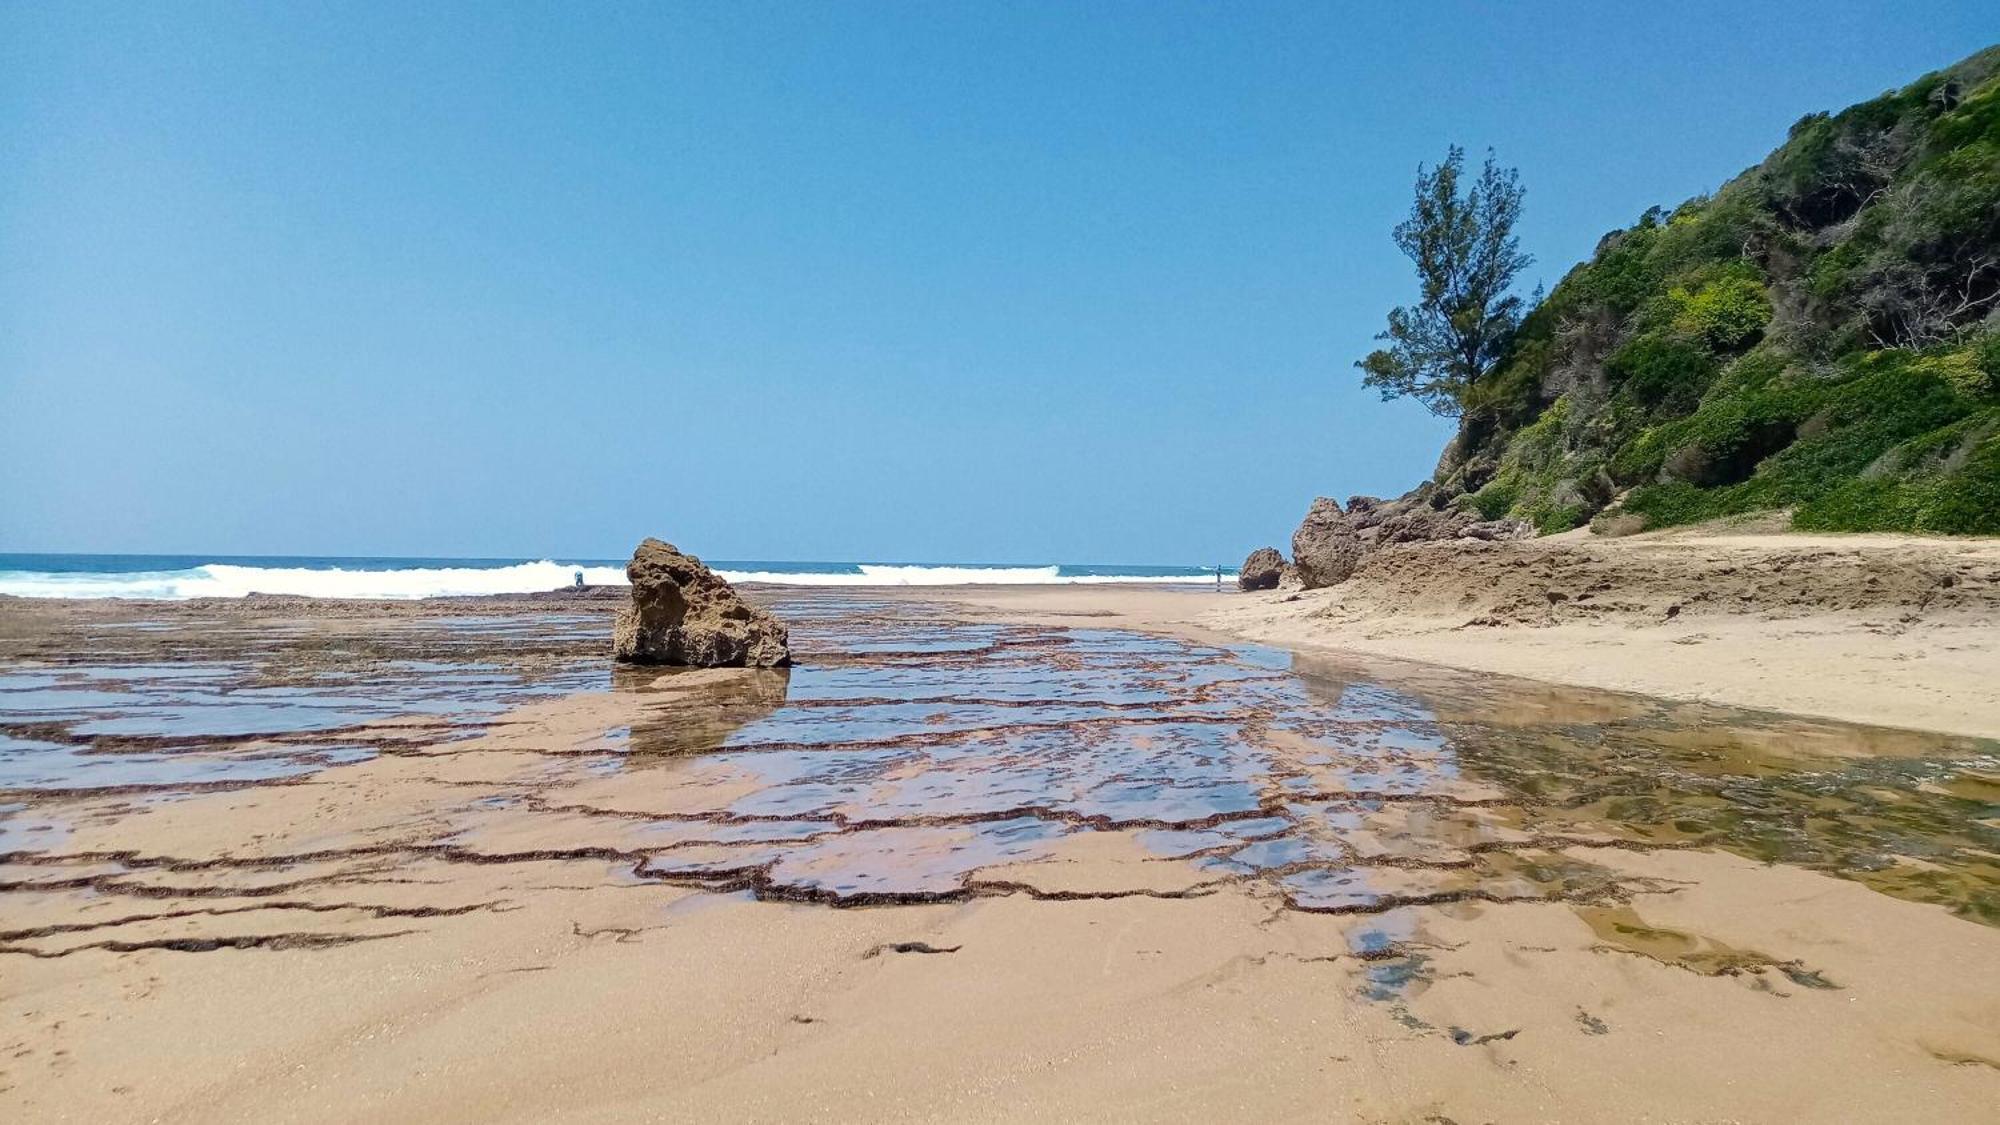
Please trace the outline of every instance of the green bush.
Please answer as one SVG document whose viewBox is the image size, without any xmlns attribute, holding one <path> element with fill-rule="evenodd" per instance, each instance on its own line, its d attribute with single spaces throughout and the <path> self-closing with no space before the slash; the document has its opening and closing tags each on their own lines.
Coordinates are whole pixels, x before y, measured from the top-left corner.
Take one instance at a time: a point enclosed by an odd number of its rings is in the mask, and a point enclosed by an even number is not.
<svg viewBox="0 0 2000 1125">
<path fill-rule="evenodd" d="M 1729 363 L 1711 384 L 1703 396 L 1703 403 L 1716 402 L 1764 387 L 1787 376 L 1794 366 L 1792 357 L 1767 345 L 1746 354 Z"/>
<path fill-rule="evenodd" d="M 1977 367 L 1986 377 L 1986 389 L 1988 394 L 2000 394 L 2000 330 L 1991 330 L 1971 343 L 1967 349 L 1973 357 Z"/>
<path fill-rule="evenodd" d="M 1596 259 L 1572 270 L 1550 295 L 1547 304 L 1559 310 L 1601 307 L 1611 316 L 1623 318 L 1657 290 L 1661 278 L 1649 257 L 1660 228 L 1642 226 L 1608 236 Z"/>
<path fill-rule="evenodd" d="M 1934 486 L 1927 482 L 1909 482 L 1887 479 L 1853 479 L 1845 482 L 1823 496 L 1803 505 L 1794 513 L 1793 526 L 1803 530 L 1842 531 L 1847 532 L 1893 530 L 1910 531 L 1929 502 Z"/>
<path fill-rule="evenodd" d="M 1851 291 L 1855 275 L 1864 263 L 1865 255 L 1861 246 L 1854 242 L 1843 242 L 1817 257 L 1807 274 L 1807 292 L 1824 303 L 1838 299 Z"/>
<path fill-rule="evenodd" d="M 1906 353 L 1878 353 L 1851 366 L 1852 378 L 1793 399 L 1793 411 L 1812 410 L 1822 430 L 1774 455 L 1758 472 L 1767 479 L 1767 495 L 1775 506 L 1810 501 L 1860 473 L 1896 446 L 1964 418 L 1971 409 L 1940 377 L 1923 369 Z"/>
<path fill-rule="evenodd" d="M 1547 469 L 1560 460 L 1563 454 L 1562 444 L 1564 429 L 1569 417 L 1571 402 L 1570 397 L 1566 395 L 1557 399 L 1531 424 L 1518 432 L 1508 450 L 1507 458 L 1519 464 L 1535 469 Z"/>
<path fill-rule="evenodd" d="M 1979 399 L 1994 394 L 1997 382 L 1981 361 L 1982 357 L 1968 348 L 1963 350 L 1927 356 L 1917 362 L 1921 370 L 1939 377 L 1958 394 L 1969 399 Z"/>
<path fill-rule="evenodd" d="M 1851 362 L 1840 382 L 1792 378 L 1739 385 L 1735 395 L 1707 401 L 1695 415 L 1651 430 L 1619 453 L 1612 475 L 1640 470 L 1649 459 L 1687 448 L 1700 449 L 1712 464 L 1740 468 L 1748 446 L 1770 433 L 1762 429 L 1811 421 L 1810 432 L 1760 460 L 1752 474 L 1738 480 L 1721 471 L 1707 481 L 1673 480 L 1637 487 L 1624 503 L 1625 509 L 1646 518 L 1650 527 L 1689 523 L 1762 508 L 1798 506 L 1797 526 L 1829 530 L 1930 530 L 1960 532 L 1981 522 L 1968 513 L 1981 492 L 1974 486 L 1950 483 L 1969 471 L 1968 481 L 1979 480 L 1979 469 L 1957 470 L 1938 483 L 1920 478 L 1928 462 L 1969 437 L 1991 417 L 1994 430 L 2000 430 L 2000 408 L 1980 412 L 1942 377 L 1928 358 L 1888 351 Z M 1948 515 L 1940 515 L 1945 500 L 1957 497 Z M 1895 476 L 1908 470 L 1920 477 Z"/>
<path fill-rule="evenodd" d="M 1691 268 L 1720 262 L 1746 266 L 1745 253 L 1753 244 L 1768 239 L 1779 227 L 1763 208 L 1757 193 L 1745 182 L 1729 184 L 1711 198 L 1693 200 L 1679 208 L 1661 230 L 1651 247 L 1650 262 L 1657 277 L 1669 277 Z"/>
<path fill-rule="evenodd" d="M 1916 529 L 1949 534 L 2000 535 L 2000 436 L 1988 437 L 1973 453 L 1962 468 L 1939 481 L 1936 492 Z"/>
<path fill-rule="evenodd" d="M 1614 452 L 1608 470 L 1614 482 L 1620 485 L 1633 485 L 1652 480 L 1658 476 L 1665 456 L 1671 447 L 1668 443 L 1683 430 L 1672 424 L 1647 428 L 1625 442 Z"/>
<path fill-rule="evenodd" d="M 1555 534 L 1582 526 L 1588 519 L 1591 513 L 1586 506 L 1579 504 L 1557 505 L 1550 501 L 1545 500 L 1521 513 L 1521 517 L 1532 523 L 1540 534 Z"/>
<path fill-rule="evenodd" d="M 1632 340 L 1607 358 L 1604 369 L 1614 382 L 1621 385 L 1644 406 L 1684 412 L 1693 408 L 1716 374 L 1716 362 L 1706 352 L 1678 337 L 1662 333 L 1648 333 Z"/>
<path fill-rule="evenodd" d="M 1516 424 L 1531 420 L 1542 380 L 1551 368 L 1551 349 L 1546 339 L 1517 340 L 1513 352 L 1495 373 L 1468 389 L 1465 407 L 1467 413 L 1486 412 L 1503 422 Z"/>
<path fill-rule="evenodd" d="M 1957 107 L 1943 115 L 1931 125 L 1928 147 L 1931 152 L 1945 154 L 1987 142 L 2000 142 L 2000 84 L 1989 80 L 1963 98 Z"/>
<path fill-rule="evenodd" d="M 1682 481 L 1668 481 L 1636 488 L 1627 495 L 1622 506 L 1624 511 L 1646 518 L 1648 529 L 1701 522 L 1743 510 L 1734 505 L 1733 491 L 1729 489 L 1703 489 Z"/>
<path fill-rule="evenodd" d="M 1692 415 L 1661 430 L 1659 440 L 1665 445 L 1663 470 L 1694 483 L 1712 485 L 1733 483 L 1748 477 L 1760 461 L 1790 445 L 1798 429 L 1821 405 L 1828 391 L 1824 385 L 1807 379 L 1779 379 L 1741 388 L 1738 393 L 1721 397 L 1709 396 Z"/>
<path fill-rule="evenodd" d="M 1468 504 L 1484 518 L 1489 520 L 1498 519 L 1508 514 L 1521 496 L 1521 476 L 1518 470 L 1509 469 L 1502 471 L 1480 489 L 1466 498 Z"/>
<path fill-rule="evenodd" d="M 2000 437 L 1989 436 L 1974 449 L 1962 465 L 1947 473 L 1900 479 L 1881 477 L 1848 480 L 1797 509 L 1793 524 L 1801 529 L 1843 531 L 1894 531 L 1943 534 L 2000 535 Z"/>
<path fill-rule="evenodd" d="M 1735 352 L 1762 335 L 1772 316 L 1772 306 L 1764 285 L 1750 277 L 1732 276 L 1718 279 L 1692 291 L 1678 287 L 1669 291 L 1669 297 L 1677 306 L 1673 327 L 1680 333 L 1700 340 L 1717 353 Z"/>
</svg>

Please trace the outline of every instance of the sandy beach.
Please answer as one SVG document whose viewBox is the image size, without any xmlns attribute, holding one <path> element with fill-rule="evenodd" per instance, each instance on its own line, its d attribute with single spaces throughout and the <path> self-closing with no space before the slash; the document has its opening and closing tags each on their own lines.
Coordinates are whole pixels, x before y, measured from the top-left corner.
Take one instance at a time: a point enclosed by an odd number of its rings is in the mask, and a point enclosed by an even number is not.
<svg viewBox="0 0 2000 1125">
<path fill-rule="evenodd" d="M 1663 626 L 1611 620 L 1391 630 L 1339 596 L 1080 588 L 755 593 L 793 625 L 793 670 L 611 671 L 602 651 L 618 595 L 419 602 L 8 603 L 0 607 L 6 737 L 79 749 L 83 783 L 10 776 L 0 821 L 4 1039 L 0 1107 L 11 1120 L 1191 1120 L 1221 1117 L 1375 1121 L 1986 1121 L 2000 1095 L 2000 981 L 1970 970 L 2000 957 L 2000 884 L 1990 812 L 1997 785 L 1990 685 L 1935 724 L 1888 685 L 1841 705 L 1840 679 L 1898 665 L 1870 654 L 1809 669 L 1807 630 L 1834 630 L 1829 613 L 1782 618 L 1782 644 L 1750 645 L 1691 606 Z M 1743 666 L 1792 672 L 1728 693 L 1677 682 L 1643 658 L 1699 631 Z M 1971 639 L 1979 608 L 1953 603 L 1903 630 L 1936 678 Z M 1543 682 L 1404 663 L 1464 636 L 1481 646 L 1455 664 L 1500 663 Z M 1867 727 L 1725 707 L 1723 701 L 1878 719 Z M 1607 546 L 1727 559 L 1739 543 Z M 1699 703 L 1557 685 L 1598 681 Z M 1893 621 L 1883 600 L 1838 614 Z M 1990 567 L 1989 548 L 1965 547 L 1963 566 Z"/>
<path fill-rule="evenodd" d="M 1650 20 L 1607 6 L 1231 4 L 152 4 L 0 3 L 0 644 L 0 1125 L 1253 1122 L 1377 1125 L 2000 1125 L 2000 50 L 1987 4 L 1734 6 Z"/>
<path fill-rule="evenodd" d="M 1865 535 L 1813 536 L 1723 529 L 1603 539 L 1576 534 L 1505 544 L 1466 542 L 1407 545 L 1373 556 L 1349 582 L 1323 590 L 1207 595 L 1156 589 L 988 588 L 952 594 L 955 600 L 1024 619 L 1059 620 L 1071 614 L 1210 637 L 1231 636 L 1356 659 L 1414 662 L 1594 688 L 1913 729 L 2000 738 L 2000 541 Z"/>
</svg>

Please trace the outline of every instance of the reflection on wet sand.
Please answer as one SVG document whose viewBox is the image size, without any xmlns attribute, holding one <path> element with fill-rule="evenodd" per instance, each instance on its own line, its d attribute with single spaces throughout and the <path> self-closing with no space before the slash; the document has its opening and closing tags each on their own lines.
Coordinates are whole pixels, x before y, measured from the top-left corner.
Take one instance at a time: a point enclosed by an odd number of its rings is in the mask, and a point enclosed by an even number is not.
<svg viewBox="0 0 2000 1125">
<path fill-rule="evenodd" d="M 608 685 L 629 719 L 564 747 L 530 747 L 568 764 L 523 792 L 470 805 L 453 839 L 523 833 L 520 817 L 615 821 L 622 834 L 646 825 L 673 838 L 638 850 L 637 877 L 770 898 L 843 904 L 940 901 L 1036 888 L 981 872 L 1057 854 L 1078 834 L 1118 833 L 1164 863 L 1191 865 L 1201 876 L 1153 893 L 1185 897 L 1232 886 L 1260 888 L 1291 910 L 1366 914 L 1416 904 L 1553 900 L 1600 908 L 1653 888 L 1591 861 L 1592 851 L 1709 848 L 1826 871 L 1989 923 L 2000 922 L 1994 745 L 1429 673 L 1429 682 L 1386 682 L 1323 660 L 1123 631 L 969 623 L 859 599 L 814 597 L 777 604 L 795 623 L 798 666 L 790 670 L 606 671 L 598 660 L 545 663 L 531 675 L 457 648 L 466 629 L 507 640 L 538 628 L 531 620 L 459 617 L 431 622 L 423 658 L 359 652 L 272 686 L 268 658 L 181 664 L 46 664 L 0 671 L 0 777 L 25 811 L 43 797 L 277 783 L 381 753 L 433 755 L 482 731 L 507 729 L 506 708 Z"/>
<path fill-rule="evenodd" d="M 1122 630 L 994 623 L 864 595 L 781 596 L 798 663 L 790 671 L 607 669 L 608 614 L 531 607 L 296 620 L 288 607 L 129 613 L 144 630 L 92 617 L 31 631 L 0 621 L 0 954 L 28 985 L 0 999 L 18 1061 L 0 1067 L 0 1105 L 37 1117 L 116 1118 L 127 1088 L 147 1119 L 229 1098 L 236 1119 L 278 1116 L 305 1089 L 367 1088 L 397 1118 L 641 1105 L 675 1119 L 826 1105 L 854 1117 L 909 1089 L 901 1117 L 937 1116 L 916 1074 L 941 1073 L 984 1105 L 987 1075 L 1007 1066 L 1044 1099 L 1015 1114 L 1059 1117 L 1077 1091 L 1049 1078 L 1083 1058 L 1092 1092 L 1128 1108 L 1205 1073 L 1189 1118 L 1245 1105 L 1367 1119 L 1722 1118 L 1837 1115 L 1979 1120 L 2000 1069 L 1991 985 L 1962 968 L 1989 963 L 2000 915 L 2000 773 L 1992 743 L 1734 712 L 1411 668 L 1386 669 Z M 471 1076 L 447 1104 L 420 1105 L 410 1069 L 438 1064 Z M 645 1068 L 614 1060 L 634 1040 L 669 1043 Z M 1828 1089 L 1799 1057 L 1867 1076 Z M 72 1034 L 91 1084 L 69 1082 Z M 256 1065 L 217 1070 L 213 1051 Z"/>
<path fill-rule="evenodd" d="M 606 746 L 624 751 L 626 768 L 640 768 L 652 756 L 697 753 L 718 747 L 736 729 L 775 710 L 785 702 L 791 669 L 777 668 L 662 671 L 658 669 L 621 666 L 613 672 L 613 691 L 641 694 L 652 703 L 633 724 L 606 732 Z"/>
<path fill-rule="evenodd" d="M 789 823 L 837 828 L 783 843 L 723 841 L 683 863 L 670 854 L 650 858 L 645 876 L 783 898 L 848 903 L 935 900 L 1020 889 L 980 878 L 982 869 L 1051 853 L 1060 839 L 1080 833 L 1125 833 L 1162 858 L 1195 864 L 1208 878 L 1183 894 L 1259 882 L 1296 910 L 1369 913 L 1412 903 L 1556 899 L 1584 904 L 1612 903 L 1642 887 L 1578 856 L 1594 849 L 1716 848 L 1821 869 L 1990 922 L 1996 918 L 1993 807 L 1981 794 L 1993 765 L 1991 744 L 1675 706 L 1641 699 L 1548 689 L 1513 700 L 1498 723 L 1467 684 L 1397 687 L 1265 649 L 1212 647 L 1139 633 L 917 622 L 864 606 L 842 613 L 820 603 L 799 628 L 803 656 L 775 710 L 776 683 L 631 728 L 629 751 L 676 761 L 670 784 L 727 795 L 711 807 L 671 812 L 725 829 Z M 645 815 L 628 790 L 616 816 Z M 564 813 L 590 815 L 589 804 L 565 803 Z"/>
</svg>

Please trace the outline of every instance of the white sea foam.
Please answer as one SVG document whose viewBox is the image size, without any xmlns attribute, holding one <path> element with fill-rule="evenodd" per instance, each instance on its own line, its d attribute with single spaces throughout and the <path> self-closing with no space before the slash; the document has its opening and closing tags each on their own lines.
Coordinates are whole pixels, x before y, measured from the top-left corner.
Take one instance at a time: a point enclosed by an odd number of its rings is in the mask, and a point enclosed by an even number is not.
<svg viewBox="0 0 2000 1125">
<path fill-rule="evenodd" d="M 572 566 L 545 560 L 499 567 L 384 569 L 294 568 L 207 564 L 184 570 L 122 573 L 64 573 L 15 571 L 0 573 L 0 593 L 27 597 L 187 599 L 201 597 L 239 597 L 254 593 L 359 599 L 412 599 L 435 596 L 524 593 L 571 585 L 575 572 L 582 568 L 587 584 L 625 583 L 622 568 Z"/>
<path fill-rule="evenodd" d="M 1101 575 L 1061 575 L 1059 565 L 1035 567 L 984 567 L 859 564 L 855 573 L 717 570 L 728 581 L 808 586 L 949 586 L 979 584 L 1012 585 L 1142 583 L 1193 584 L 1214 583 L 1214 574 L 1187 576 Z"/>
<path fill-rule="evenodd" d="M 569 586 L 579 569 L 591 585 L 625 585 L 626 577 L 620 567 L 580 566 L 545 560 L 495 567 L 372 569 L 263 567 L 213 563 L 182 570 L 142 572 L 88 572 L 0 571 L 0 595 L 53 598 L 140 598 L 178 600 L 202 597 L 239 597 L 254 593 L 357 599 L 411 599 L 440 596 L 527 593 Z M 914 586 L 1153 583 L 1196 585 L 1214 583 L 1214 576 L 1062 575 L 1058 566 L 1017 567 L 913 566 L 862 564 L 847 572 L 721 569 L 717 572 L 730 581 L 806 586 Z"/>
</svg>

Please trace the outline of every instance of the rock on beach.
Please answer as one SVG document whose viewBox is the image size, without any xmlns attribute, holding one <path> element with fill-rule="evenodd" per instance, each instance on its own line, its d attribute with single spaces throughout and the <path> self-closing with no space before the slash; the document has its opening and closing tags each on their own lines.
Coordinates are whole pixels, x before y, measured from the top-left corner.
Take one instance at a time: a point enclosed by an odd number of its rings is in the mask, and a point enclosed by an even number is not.
<svg viewBox="0 0 2000 1125">
<path fill-rule="evenodd" d="M 649 537 L 639 545 L 626 569 L 631 585 L 631 604 L 619 613 L 614 631 L 613 654 L 617 662 L 705 667 L 731 666 L 772 667 L 790 664 L 786 625 L 765 610 L 746 602 L 727 582 L 696 558 L 661 540 Z"/>
</svg>

